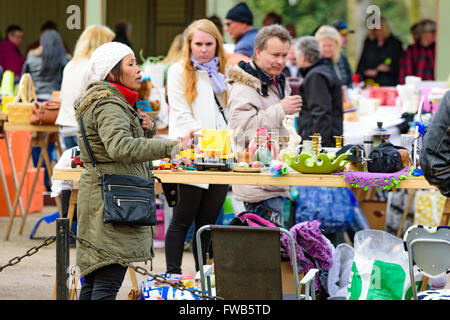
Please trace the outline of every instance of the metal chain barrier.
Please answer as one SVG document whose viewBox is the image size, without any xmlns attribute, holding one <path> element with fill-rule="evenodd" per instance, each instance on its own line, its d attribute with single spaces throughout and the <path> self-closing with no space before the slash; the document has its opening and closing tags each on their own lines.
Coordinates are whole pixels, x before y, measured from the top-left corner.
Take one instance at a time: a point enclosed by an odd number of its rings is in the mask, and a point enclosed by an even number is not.
<svg viewBox="0 0 450 320">
<path fill-rule="evenodd" d="M 188 291 L 193 295 L 202 299 L 215 300 L 223 300 L 223 298 L 217 296 L 211 297 L 213 296 L 205 295 L 202 291 L 195 289 L 186 287 L 181 281 L 176 282 L 172 282 L 163 277 L 159 275 L 155 275 L 150 273 L 144 268 L 139 266 L 135 266 L 129 263 L 124 259 L 120 257 L 113 255 L 104 249 L 99 248 L 95 247 L 92 243 L 87 240 L 78 237 L 71 232 L 69 236 L 73 238 L 85 247 L 92 249 L 105 258 L 108 258 L 121 265 L 132 269 L 136 272 L 142 275 L 150 277 L 160 282 L 168 285 L 176 289 L 183 291 Z"/>
<path fill-rule="evenodd" d="M 43 247 L 48 246 L 54 242 L 56 241 L 56 236 L 52 236 L 46 239 L 45 239 L 43 243 L 37 246 L 35 246 L 26 251 L 25 255 L 15 257 L 10 260 L 9 261 L 6 265 L 0 266 L 0 272 L 1 272 L 7 267 L 9 267 L 17 264 L 22 261 L 23 258 L 28 257 L 29 257 L 35 254 Z"/>
<path fill-rule="evenodd" d="M 196 289 L 186 287 L 181 281 L 176 282 L 172 282 L 161 276 L 149 273 L 145 268 L 138 266 L 134 266 L 121 257 L 115 256 L 104 249 L 98 248 L 89 241 L 76 236 L 70 231 L 70 236 L 84 246 L 84 247 L 92 249 L 98 253 L 104 258 L 108 258 L 121 265 L 132 269 L 139 274 L 150 277 L 160 282 L 182 291 L 188 291 L 193 295 L 201 299 L 216 300 L 224 300 L 221 297 L 215 296 L 214 297 L 206 295 L 201 291 Z M 2 272 L 5 268 L 13 266 L 21 262 L 23 258 L 32 256 L 38 252 L 43 247 L 48 246 L 56 241 L 56 236 L 51 236 L 44 240 L 42 244 L 33 247 L 26 251 L 24 255 L 11 258 L 8 263 L 0 267 L 0 272 Z"/>
</svg>

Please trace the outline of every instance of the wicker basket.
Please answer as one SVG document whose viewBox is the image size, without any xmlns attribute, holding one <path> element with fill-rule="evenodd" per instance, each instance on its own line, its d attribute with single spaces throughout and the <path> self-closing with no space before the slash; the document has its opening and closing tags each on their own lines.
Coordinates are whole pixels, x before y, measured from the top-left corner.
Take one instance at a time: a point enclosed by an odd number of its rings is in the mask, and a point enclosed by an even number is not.
<svg viewBox="0 0 450 320">
<path fill-rule="evenodd" d="M 31 117 L 33 113 L 33 105 L 37 103 L 37 99 L 34 87 L 34 84 L 31 77 L 29 73 L 24 73 L 21 78 L 19 85 L 19 90 L 17 95 L 12 102 L 7 103 L 6 108 L 7 106 L 8 121 L 10 122 L 29 123 Z"/>
</svg>

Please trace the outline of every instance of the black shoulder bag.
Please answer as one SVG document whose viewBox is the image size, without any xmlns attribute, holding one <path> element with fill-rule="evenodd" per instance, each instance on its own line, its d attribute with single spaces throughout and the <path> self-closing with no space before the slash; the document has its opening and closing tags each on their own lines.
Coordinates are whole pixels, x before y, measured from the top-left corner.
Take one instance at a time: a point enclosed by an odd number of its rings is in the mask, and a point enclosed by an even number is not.
<svg viewBox="0 0 450 320">
<path fill-rule="evenodd" d="M 102 189 L 102 195 L 104 203 L 104 215 L 103 222 L 120 225 L 127 225 L 150 226 L 156 225 L 156 211 L 153 179 L 157 179 L 161 184 L 161 180 L 157 177 L 145 178 L 130 175 L 112 174 L 104 174 L 100 175 L 97 169 L 94 155 L 86 136 L 81 115 L 80 115 L 80 128 L 85 146 L 92 164 L 99 178 L 99 184 Z"/>
</svg>

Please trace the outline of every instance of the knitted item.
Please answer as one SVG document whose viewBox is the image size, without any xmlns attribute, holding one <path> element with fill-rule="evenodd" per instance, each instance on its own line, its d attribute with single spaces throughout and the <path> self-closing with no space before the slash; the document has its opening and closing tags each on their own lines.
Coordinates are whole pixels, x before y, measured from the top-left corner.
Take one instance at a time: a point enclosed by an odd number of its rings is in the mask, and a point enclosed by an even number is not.
<svg viewBox="0 0 450 320">
<path fill-rule="evenodd" d="M 97 81 L 105 80 L 108 74 L 119 61 L 129 54 L 134 54 L 131 48 L 124 44 L 117 42 L 110 42 L 102 45 L 95 49 L 90 58 L 89 63 L 89 83 Z"/>
<path fill-rule="evenodd" d="M 397 172 L 391 173 L 381 173 L 367 172 L 351 171 L 347 171 L 336 173 L 343 176 L 344 180 L 348 183 L 352 185 L 352 187 L 359 188 L 366 190 L 372 188 L 376 188 L 377 191 L 385 190 L 389 190 L 394 187 L 397 187 L 401 181 L 412 175 L 413 171 L 411 167 L 406 167 L 401 170 Z"/>
<path fill-rule="evenodd" d="M 332 250 L 328 242 L 319 229 L 320 225 L 320 221 L 314 220 L 296 224 L 290 230 L 295 242 L 295 249 L 297 260 L 297 266 L 298 272 L 306 274 L 310 269 L 317 268 L 322 271 L 326 271 L 330 269 L 333 263 Z M 291 245 L 289 237 L 283 233 L 281 239 L 281 245 L 285 248 L 285 252 L 281 254 L 285 257 L 288 257 L 292 266 Z M 317 291 L 320 287 L 319 276 L 316 276 L 315 285 Z"/>
<path fill-rule="evenodd" d="M 253 15 L 251 11 L 245 2 L 241 2 L 232 8 L 227 12 L 226 19 L 231 19 L 229 20 L 243 22 L 249 25 L 253 25 Z"/>
</svg>

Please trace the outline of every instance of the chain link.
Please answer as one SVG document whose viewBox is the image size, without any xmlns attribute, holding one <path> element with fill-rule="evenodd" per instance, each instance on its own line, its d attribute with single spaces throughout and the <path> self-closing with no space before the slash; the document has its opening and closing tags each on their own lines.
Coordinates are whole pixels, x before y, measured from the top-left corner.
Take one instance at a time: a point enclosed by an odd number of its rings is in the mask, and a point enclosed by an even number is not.
<svg viewBox="0 0 450 320">
<path fill-rule="evenodd" d="M 10 259 L 8 263 L 2 266 L 0 266 L 0 272 L 1 272 L 7 267 L 13 266 L 17 264 L 22 261 L 23 258 L 28 257 L 29 257 L 35 254 L 43 247 L 48 246 L 54 242 L 56 241 L 56 236 L 52 236 L 46 239 L 45 239 L 43 243 L 37 246 L 35 246 L 26 251 L 25 255 L 15 257 L 11 259 Z"/>
</svg>

